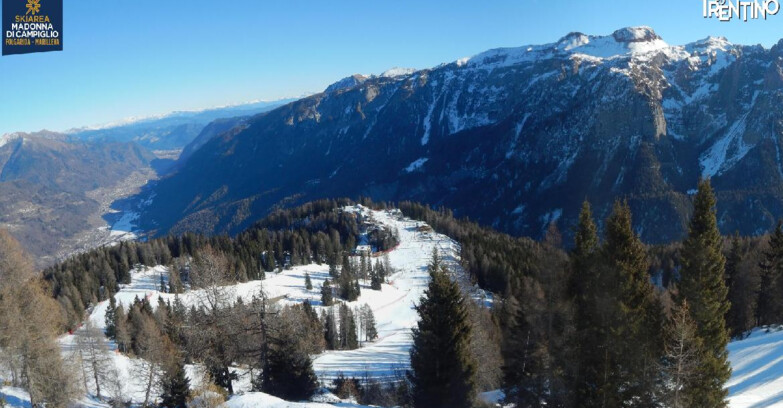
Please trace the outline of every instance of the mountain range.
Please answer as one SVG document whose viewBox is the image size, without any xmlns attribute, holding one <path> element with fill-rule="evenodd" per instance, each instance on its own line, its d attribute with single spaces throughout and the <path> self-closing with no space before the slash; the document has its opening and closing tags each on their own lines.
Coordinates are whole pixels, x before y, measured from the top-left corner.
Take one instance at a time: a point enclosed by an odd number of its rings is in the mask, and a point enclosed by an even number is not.
<svg viewBox="0 0 783 408">
<path fill-rule="evenodd" d="M 291 100 L 261 102 L 190 112 L 177 112 L 152 118 L 124 121 L 120 123 L 59 133 L 47 131 L 32 133 L 16 133 L 0 135 L 0 227 L 8 229 L 35 258 L 38 266 L 44 266 L 77 252 L 113 242 L 121 234 L 113 234 L 108 228 L 127 206 L 120 200 L 137 193 L 142 185 L 173 169 L 190 154 L 185 148 L 194 149 L 217 133 L 239 125 L 244 119 L 286 103 Z"/>
<path fill-rule="evenodd" d="M 712 37 L 682 46 L 669 45 L 649 27 L 630 27 L 602 37 L 573 32 L 550 44 L 497 49 L 424 70 L 394 70 L 379 76 L 354 75 L 334 83 L 322 92 L 258 115 L 201 143 L 175 173 L 154 183 L 145 194 L 155 194 L 153 202 L 142 210 L 140 228 L 158 234 L 191 230 L 209 233 L 233 233 L 277 207 L 323 197 L 368 196 L 376 200 L 414 200 L 454 209 L 457 214 L 514 234 L 538 237 L 554 221 L 568 234 L 583 200 L 590 200 L 599 219 L 607 215 L 615 198 L 626 199 L 634 210 L 634 227 L 648 243 L 668 242 L 682 237 L 691 208 L 691 196 L 700 178 L 711 178 L 717 194 L 721 230 L 754 235 L 770 229 L 783 213 L 783 161 L 780 150 L 783 121 L 777 110 L 783 101 L 783 41 L 772 47 L 734 45 L 724 38 Z"/>
</svg>

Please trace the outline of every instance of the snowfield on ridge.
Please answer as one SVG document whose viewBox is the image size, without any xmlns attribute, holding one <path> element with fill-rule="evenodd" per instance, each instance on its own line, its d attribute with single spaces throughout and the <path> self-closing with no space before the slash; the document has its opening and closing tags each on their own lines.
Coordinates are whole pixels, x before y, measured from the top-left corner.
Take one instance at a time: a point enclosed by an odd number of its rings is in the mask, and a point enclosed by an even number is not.
<svg viewBox="0 0 783 408">
<path fill-rule="evenodd" d="M 466 274 L 459 264 L 460 244 L 441 234 L 423 231 L 428 229 L 425 223 L 404 218 L 397 211 L 371 211 L 376 223 L 395 228 L 399 231 L 400 245 L 387 253 L 394 270 L 380 291 L 370 290 L 369 282 L 361 281 L 362 291 L 358 301 L 347 303 L 353 308 L 367 303 L 374 311 L 379 338 L 374 341 L 363 343 L 360 349 L 328 351 L 313 357 L 313 365 L 322 386 L 330 386 L 332 381 L 340 372 L 349 377 L 368 377 L 395 382 L 409 366 L 409 350 L 412 343 L 411 330 L 419 319 L 414 307 L 418 303 L 429 281 L 427 267 L 434 249 L 438 251 L 465 292 L 475 301 L 488 305 L 492 303 L 491 295 L 471 285 Z M 737 408 L 783 407 L 783 329 L 756 329 L 748 338 L 731 342 L 728 347 L 733 373 L 726 385 L 729 391 L 729 407 Z M 327 265 L 310 264 L 274 273 L 268 273 L 265 280 L 232 285 L 233 294 L 246 300 L 264 290 L 269 299 L 280 305 L 301 303 L 307 299 L 320 313 L 320 285 L 329 277 Z M 317 395 L 314 402 L 287 402 L 267 394 L 251 391 L 249 374 L 246 369 L 236 367 L 239 379 L 234 386 L 238 393 L 225 404 L 226 408 L 275 407 L 317 408 L 332 406 L 363 407 L 352 401 L 341 400 L 329 393 Z M 163 266 L 155 266 L 132 272 L 132 283 L 122 286 L 114 299 L 127 307 L 137 298 L 148 298 L 153 308 L 157 306 L 157 297 L 172 301 L 175 295 L 159 292 L 161 275 L 166 280 L 168 269 Z M 116 346 L 111 344 L 114 363 L 123 384 L 122 395 L 137 404 L 144 400 L 143 383 L 133 380 L 133 370 L 139 361 L 116 352 Z M 30 407 L 29 398 L 23 390 L 4 386 L 1 390 L 9 407 Z M 89 318 L 96 327 L 104 328 L 108 300 L 94 306 Z M 60 340 L 64 357 L 73 359 L 75 335 L 64 335 Z M 201 383 L 202 371 L 200 366 L 186 366 L 193 389 Z M 187 307 L 198 302 L 198 291 L 189 291 L 178 296 Z M 108 405 L 86 396 L 76 403 L 81 407 L 108 407 Z M 343 209 L 369 215 L 370 210 L 360 205 Z M 313 290 L 305 289 L 305 274 L 310 274 Z"/>
<path fill-rule="evenodd" d="M 385 381 L 396 381 L 409 367 L 409 350 L 412 344 L 411 330 L 419 319 L 415 309 L 429 282 L 427 267 L 435 248 L 452 272 L 452 277 L 474 301 L 489 305 L 492 301 L 491 295 L 471 285 L 468 277 L 459 263 L 460 245 L 447 236 L 433 232 L 425 223 L 404 218 L 398 211 L 376 211 L 357 205 L 342 210 L 371 216 L 375 223 L 393 228 L 399 232 L 400 244 L 387 254 L 394 270 L 380 291 L 371 290 L 369 281 L 360 281 L 362 289 L 361 295 L 355 302 L 346 302 L 352 309 L 368 304 L 374 312 L 378 338 L 371 342 L 362 342 L 360 349 L 327 351 L 313 357 L 313 365 L 322 386 L 330 386 L 333 379 L 339 375 L 376 378 Z M 231 286 L 232 296 L 248 300 L 263 291 L 271 302 L 280 306 L 308 301 L 321 313 L 320 286 L 329 276 L 327 265 L 310 264 L 266 274 L 266 280 L 241 283 Z M 132 283 L 122 286 L 114 299 L 127 308 L 137 298 L 147 298 L 154 309 L 160 296 L 165 301 L 174 301 L 175 295 L 160 292 L 161 279 L 167 281 L 168 267 L 156 266 L 132 271 Z M 227 403 L 227 407 L 264 406 L 320 407 L 335 403 L 344 406 L 360 407 L 349 401 L 341 401 L 330 394 L 318 396 L 320 402 L 291 404 L 262 393 L 250 392 L 250 376 L 246 369 L 237 366 L 239 377 L 234 390 L 245 395 L 236 396 Z M 139 404 L 144 400 L 143 384 L 130 380 L 136 360 L 116 352 L 116 344 L 112 344 L 114 362 L 122 379 L 124 396 Z M 92 309 L 89 318 L 96 328 L 105 328 L 105 316 L 109 301 L 102 301 Z M 66 358 L 73 355 L 75 334 L 62 336 L 60 343 Z M 187 308 L 198 303 L 199 290 L 179 294 L 179 298 Z M 200 366 L 187 366 L 192 388 L 198 386 L 201 376 Z M 105 406 L 101 403 L 84 398 L 82 406 Z M 305 274 L 311 277 L 313 289 L 307 291 L 305 284 Z M 8 395 L 19 393 L 9 389 Z"/>
</svg>

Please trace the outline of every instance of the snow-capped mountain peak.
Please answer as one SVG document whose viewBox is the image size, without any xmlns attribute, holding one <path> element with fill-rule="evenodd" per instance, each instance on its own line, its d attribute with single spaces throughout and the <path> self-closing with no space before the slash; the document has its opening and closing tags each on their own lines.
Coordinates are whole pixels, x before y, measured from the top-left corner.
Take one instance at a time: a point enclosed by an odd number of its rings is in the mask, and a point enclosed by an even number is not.
<svg viewBox="0 0 783 408">
<path fill-rule="evenodd" d="M 394 67 L 383 72 L 380 76 L 383 77 L 394 78 L 402 76 L 407 76 L 412 74 L 418 70 L 412 68 L 408 68 Z"/>
<path fill-rule="evenodd" d="M 600 36 L 593 36 L 577 32 L 573 32 L 562 38 L 556 43 L 509 48 L 494 49 L 477 55 L 467 60 L 461 60 L 457 62 L 458 66 L 466 65 L 481 68 L 493 68 L 538 60 L 559 55 L 565 56 L 579 54 L 601 59 L 610 59 L 632 55 L 644 54 L 671 48 L 664 40 L 649 27 L 629 27 L 620 29 L 610 35 Z"/>
</svg>

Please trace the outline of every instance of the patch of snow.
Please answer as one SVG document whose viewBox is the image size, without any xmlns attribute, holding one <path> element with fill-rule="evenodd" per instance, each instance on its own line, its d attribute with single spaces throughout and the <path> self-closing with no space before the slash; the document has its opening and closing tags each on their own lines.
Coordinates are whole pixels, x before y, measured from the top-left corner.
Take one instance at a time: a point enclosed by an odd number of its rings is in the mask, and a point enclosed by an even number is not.
<svg viewBox="0 0 783 408">
<path fill-rule="evenodd" d="M 394 67 L 384 72 L 379 76 L 387 78 L 394 78 L 404 76 L 408 76 L 416 72 L 416 69 L 412 68 L 406 68 Z"/>
<path fill-rule="evenodd" d="M 552 223 L 556 222 L 562 217 L 563 210 L 558 208 L 551 211 L 543 215 L 540 219 L 545 229 Z"/>
<path fill-rule="evenodd" d="M 254 408 L 258 407 L 273 408 L 334 408 L 335 405 L 329 403 L 315 402 L 289 402 L 267 394 L 259 392 L 251 392 L 241 395 L 235 396 L 221 406 L 224 408 Z M 341 407 L 360 408 L 365 406 L 357 404 L 353 401 L 349 400 L 342 401 L 337 399 L 336 403 Z"/>
<path fill-rule="evenodd" d="M 313 357 L 313 367 L 322 385 L 328 385 L 341 373 L 350 377 L 368 376 L 382 380 L 394 380 L 409 367 L 409 351 L 412 344 L 411 331 L 419 319 L 414 307 L 420 300 L 429 281 L 427 268 L 433 249 L 437 249 L 443 260 L 452 269 L 452 279 L 459 283 L 464 293 L 479 304 L 491 307 L 493 300 L 492 296 L 472 284 L 468 276 L 460 265 L 460 245 L 448 237 L 434 232 L 422 233 L 419 228 L 427 224 L 402 217 L 398 211 L 375 211 L 359 205 L 344 208 L 344 211 L 364 214 L 382 225 L 399 230 L 401 244 L 387 254 L 394 271 L 380 291 L 371 290 L 369 281 L 360 281 L 362 292 L 356 301 L 347 303 L 352 309 L 368 304 L 374 313 L 379 337 L 371 342 L 363 342 L 362 347 L 356 350 L 328 351 Z M 309 301 L 319 313 L 324 307 L 320 304 L 320 286 L 330 277 L 327 265 L 310 264 L 296 267 L 276 273 L 267 273 L 265 280 L 241 283 L 228 287 L 230 299 L 241 298 L 248 301 L 263 290 L 274 303 L 281 306 Z M 165 301 L 173 302 L 176 295 L 159 292 L 161 280 L 167 285 L 168 267 L 156 266 L 131 271 L 131 284 L 120 284 L 120 291 L 114 295 L 116 302 L 127 307 L 137 298 L 148 298 L 153 309 L 157 307 L 159 296 Z M 115 352 L 112 357 L 124 384 L 123 395 L 137 403 L 143 401 L 143 387 L 132 378 L 132 369 L 139 361 Z M 283 402 L 265 394 L 249 393 L 231 398 L 226 407 L 267 406 L 313 407 L 332 406 L 309 402 L 301 403 Z M 109 301 L 102 301 L 92 308 L 89 318 L 96 327 L 105 329 L 105 316 Z M 235 368 L 240 377 L 234 388 L 240 392 L 250 392 L 249 375 L 245 369 Z M 199 303 L 200 291 L 188 291 L 177 296 L 186 308 Z M 186 366 L 192 387 L 197 387 L 201 377 L 199 366 Z M 64 355 L 72 352 L 75 341 L 75 335 L 65 335 L 60 340 Z M 321 403 L 335 403 L 339 406 L 359 406 L 348 401 L 330 400 L 323 395 L 315 399 Z M 310 277 L 314 289 L 305 289 L 306 274 Z"/>
<path fill-rule="evenodd" d="M 114 241 L 123 240 L 132 240 L 138 237 L 134 230 L 137 221 L 139 217 L 138 213 L 130 211 L 126 211 L 120 219 L 111 226 L 110 236 Z"/>
<path fill-rule="evenodd" d="M 732 375 L 726 385 L 729 392 L 728 400 L 730 408 L 773 407 L 783 407 L 783 350 L 783 331 L 780 326 L 754 330 L 748 338 L 731 342 L 728 346 L 729 358 L 732 368 Z"/>
<path fill-rule="evenodd" d="M 404 169 L 405 172 L 410 173 L 417 171 L 422 169 L 424 165 L 429 159 L 427 158 L 419 158 Z"/>
<path fill-rule="evenodd" d="M 746 144 L 743 139 L 747 125 L 747 118 L 750 112 L 747 112 L 729 128 L 725 135 L 716 141 L 700 158 L 700 164 L 702 168 L 702 177 L 706 179 L 721 174 L 726 170 L 730 168 L 741 160 L 750 150 L 753 146 Z"/>
<path fill-rule="evenodd" d="M 10 142 L 23 136 L 22 135 L 21 133 L 5 133 L 7 134 L 0 135 L 0 147 L 1 147 Z"/>
</svg>

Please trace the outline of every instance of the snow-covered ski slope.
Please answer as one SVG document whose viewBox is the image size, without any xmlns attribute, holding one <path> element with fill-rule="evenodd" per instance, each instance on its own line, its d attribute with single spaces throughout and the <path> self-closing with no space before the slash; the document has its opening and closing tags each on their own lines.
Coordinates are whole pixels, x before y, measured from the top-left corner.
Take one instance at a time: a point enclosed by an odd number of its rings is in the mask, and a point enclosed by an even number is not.
<svg viewBox="0 0 783 408">
<path fill-rule="evenodd" d="M 730 395 L 729 399 L 731 408 L 750 408 L 783 407 L 783 328 L 755 329 L 749 337 L 743 340 L 735 341 L 729 344 L 729 357 L 733 371 L 732 376 L 727 385 Z"/>
<path fill-rule="evenodd" d="M 314 359 L 314 367 L 319 377 L 323 380 L 334 378 L 341 372 L 347 376 L 383 378 L 392 379 L 409 368 L 409 350 L 412 343 L 411 330 L 419 319 L 414 307 L 419 301 L 429 281 L 427 267 L 434 249 L 437 249 L 441 257 L 452 266 L 456 279 L 467 280 L 458 264 L 459 246 L 451 239 L 443 235 L 432 232 L 419 232 L 417 228 L 425 224 L 404 218 L 393 213 L 373 210 L 372 215 L 376 222 L 398 229 L 400 237 L 400 245 L 388 254 L 395 272 L 380 292 L 369 290 L 363 286 L 361 298 L 348 304 L 355 307 L 365 303 L 370 305 L 375 315 L 379 339 L 356 350 L 346 351 L 328 351 Z M 349 210 L 369 212 L 365 207 L 354 207 Z"/>
<path fill-rule="evenodd" d="M 348 303 L 352 308 L 367 304 L 374 310 L 379 338 L 372 342 L 363 343 L 360 349 L 349 351 L 328 351 L 314 357 L 314 367 L 323 386 L 329 384 L 340 372 L 347 376 L 367 377 L 394 380 L 409 367 L 410 330 L 419 318 L 413 306 L 418 303 L 428 283 L 427 265 L 435 247 L 454 272 L 453 277 L 475 301 L 491 304 L 492 298 L 471 285 L 459 263 L 459 245 L 448 237 L 432 232 L 420 232 L 427 224 L 405 218 L 395 211 L 372 211 L 359 205 L 344 210 L 371 214 L 376 223 L 398 229 L 400 237 L 400 245 L 388 253 L 394 272 L 379 292 L 371 290 L 368 282 L 362 282 L 362 292 L 358 301 Z M 746 339 L 730 343 L 729 348 L 733 374 L 728 384 L 730 408 L 783 407 L 783 330 L 756 330 Z M 249 299 L 262 290 L 279 305 L 299 303 L 308 300 L 320 310 L 320 286 L 328 277 L 328 266 L 312 264 L 268 274 L 266 280 L 237 284 L 232 287 L 235 296 Z M 297 403 L 286 402 L 265 394 L 251 392 L 247 371 L 238 367 L 239 380 L 234 388 L 244 395 L 235 396 L 226 405 L 230 408 L 241 408 L 253 406 L 312 408 L 329 406 L 360 407 L 349 401 L 340 401 L 330 394 L 318 396 L 315 402 Z M 115 297 L 118 302 L 128 306 L 137 297 L 147 297 L 155 308 L 158 296 L 173 301 L 174 295 L 159 292 L 160 278 L 168 276 L 166 267 L 159 266 L 132 272 L 132 284 L 122 285 Z M 114 360 L 124 385 L 123 395 L 139 404 L 143 398 L 143 384 L 138 384 L 132 379 L 135 360 L 115 352 Z M 9 387 L 0 389 L 11 407 L 29 407 L 29 398 L 24 391 Z M 104 318 L 108 302 L 101 302 L 93 308 L 90 318 L 97 327 L 105 327 Z M 62 336 L 61 343 L 66 358 L 73 348 L 74 336 Z M 187 306 L 198 302 L 198 290 L 179 295 Z M 79 405 L 85 407 L 104 407 L 108 405 L 84 397 Z M 200 377 L 198 367 L 188 366 L 193 387 L 197 385 Z M 305 288 L 305 273 L 310 275 L 313 285 L 312 291 Z"/>
<path fill-rule="evenodd" d="M 418 303 L 429 281 L 427 269 L 433 250 L 437 249 L 443 261 L 451 267 L 453 277 L 474 300 L 487 304 L 492 302 L 491 296 L 470 284 L 467 276 L 459 264 L 459 244 L 446 236 L 429 231 L 425 223 L 407 219 L 397 211 L 374 211 L 362 206 L 351 206 L 343 209 L 370 217 L 377 223 L 398 230 L 401 244 L 387 253 L 394 271 L 380 291 L 371 290 L 369 281 L 361 281 L 362 291 L 357 301 L 347 303 L 352 309 L 368 304 L 374 312 L 379 337 L 375 341 L 361 343 L 361 349 L 346 351 L 328 351 L 313 357 L 315 370 L 322 385 L 330 387 L 332 379 L 341 373 L 347 376 L 368 377 L 394 381 L 409 368 L 409 350 L 412 343 L 411 330 L 419 319 L 414 306 Z M 323 307 L 320 301 L 320 286 L 329 277 L 327 265 L 310 264 L 268 274 L 265 280 L 236 284 L 231 287 L 233 297 L 240 297 L 247 300 L 263 291 L 269 299 L 280 305 L 301 303 L 307 300 L 320 312 Z M 127 308 L 137 298 L 147 298 L 155 309 L 158 297 L 173 302 L 175 295 L 159 292 L 161 279 L 166 283 L 168 271 L 164 265 L 131 271 L 132 282 L 122 287 L 115 297 L 118 304 L 122 304 Z M 263 406 L 319 407 L 334 403 L 340 406 L 359 406 L 347 401 L 339 401 L 328 394 L 315 403 L 293 404 L 284 402 L 262 393 L 251 393 L 248 371 L 238 367 L 237 371 L 240 377 L 234 389 L 247 394 L 230 400 L 228 407 Z M 139 404 L 143 399 L 143 384 L 133 381 L 133 368 L 138 362 L 115 351 L 114 360 L 118 373 L 123 379 L 123 396 Z M 89 318 L 96 327 L 105 328 L 105 316 L 109 301 L 104 301 L 93 307 Z M 75 335 L 65 335 L 60 340 L 65 357 L 73 354 Z M 190 291 L 179 295 L 180 300 L 188 307 L 199 302 L 199 291 Z M 194 387 L 199 383 L 199 368 L 189 366 L 188 371 Z M 84 398 L 82 406 L 104 406 L 100 403 Z M 305 284 L 306 273 L 312 278 L 313 290 L 307 290 Z M 8 394 L 18 395 L 22 391 L 9 389 Z"/>
</svg>

